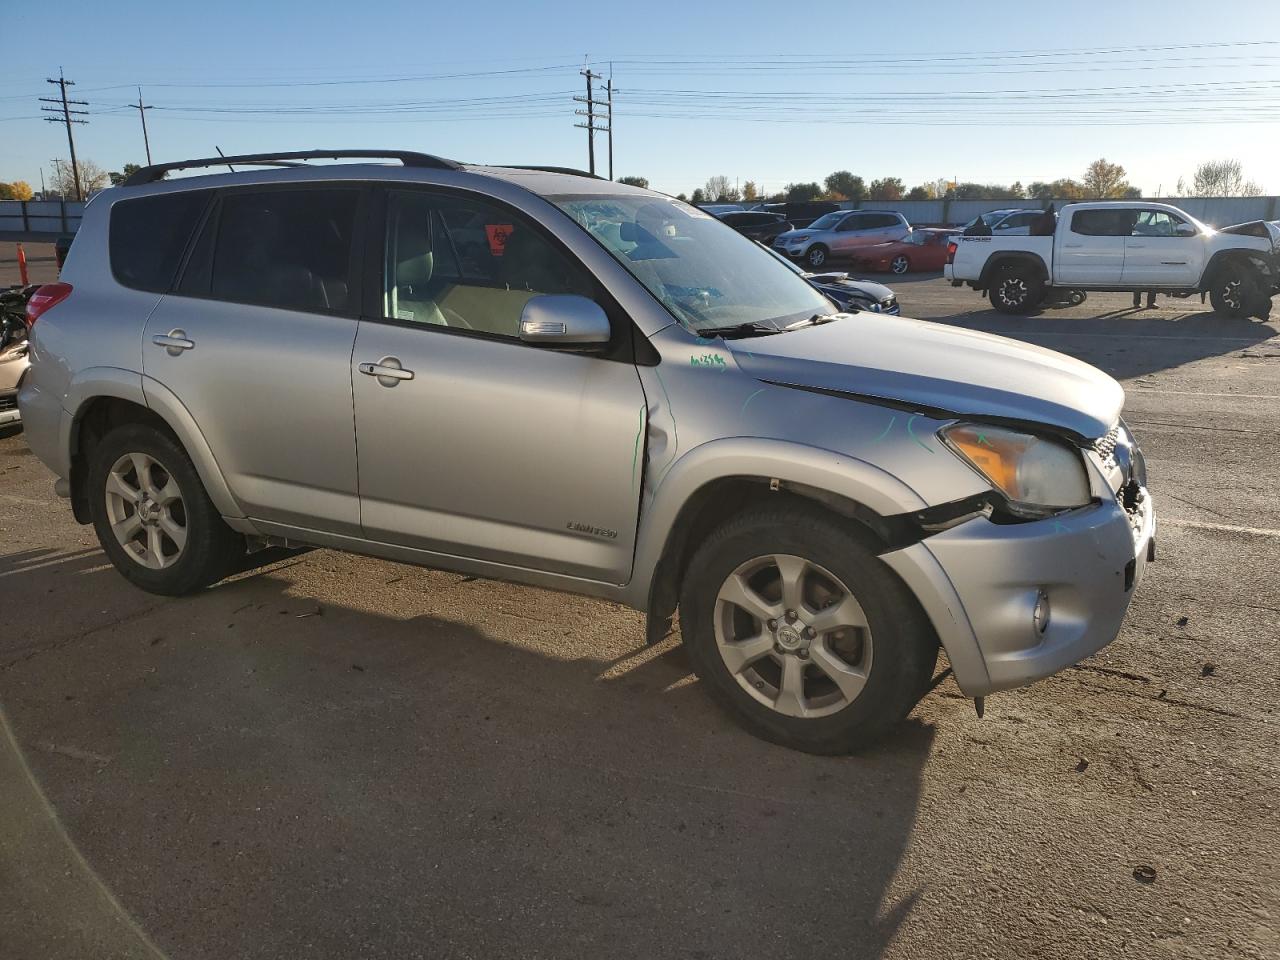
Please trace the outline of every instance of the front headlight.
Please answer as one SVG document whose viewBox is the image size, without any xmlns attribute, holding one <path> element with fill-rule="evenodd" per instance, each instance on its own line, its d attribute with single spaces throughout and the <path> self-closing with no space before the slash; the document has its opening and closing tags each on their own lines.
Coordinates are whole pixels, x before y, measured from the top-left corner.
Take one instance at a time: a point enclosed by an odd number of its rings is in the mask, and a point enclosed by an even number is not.
<svg viewBox="0 0 1280 960">
<path fill-rule="evenodd" d="M 1055 440 L 1006 428 L 966 423 L 959 423 L 942 429 L 940 433 L 947 446 L 1007 497 L 1012 504 L 1023 512 L 1037 514 L 1083 506 L 1092 500 L 1082 453 Z"/>
<path fill-rule="evenodd" d="M 800 243 L 809 240 L 809 235 L 800 235 L 798 236 L 793 236 L 788 238 L 788 243 Z"/>
</svg>

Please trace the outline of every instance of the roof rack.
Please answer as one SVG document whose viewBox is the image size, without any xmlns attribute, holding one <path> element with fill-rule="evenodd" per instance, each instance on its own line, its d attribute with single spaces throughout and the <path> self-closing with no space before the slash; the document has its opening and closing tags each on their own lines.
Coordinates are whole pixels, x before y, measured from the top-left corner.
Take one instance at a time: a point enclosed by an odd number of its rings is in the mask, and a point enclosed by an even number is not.
<svg viewBox="0 0 1280 960">
<path fill-rule="evenodd" d="M 169 171 L 203 167 L 226 166 L 234 164 L 276 166 L 302 166 L 306 164 L 291 163 L 299 160 L 361 158 L 398 159 L 406 167 L 425 167 L 439 169 L 461 169 L 461 165 L 454 161 L 418 152 L 391 150 L 352 149 L 348 150 L 318 150 L 222 156 L 150 165 L 133 173 L 124 181 L 123 186 L 136 186 L 158 181 Z"/>
<path fill-rule="evenodd" d="M 508 165 L 500 165 L 500 169 L 508 169 L 560 174 L 576 176 L 601 180 L 606 179 L 595 174 L 575 168 L 556 166 L 532 165 Z"/>
</svg>

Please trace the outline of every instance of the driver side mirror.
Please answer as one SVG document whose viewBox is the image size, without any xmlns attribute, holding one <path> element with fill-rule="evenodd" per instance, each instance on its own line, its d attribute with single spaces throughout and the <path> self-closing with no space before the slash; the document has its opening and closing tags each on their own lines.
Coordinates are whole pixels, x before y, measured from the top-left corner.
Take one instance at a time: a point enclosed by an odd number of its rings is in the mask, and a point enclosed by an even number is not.
<svg viewBox="0 0 1280 960">
<path fill-rule="evenodd" d="M 583 296 L 566 294 L 546 294 L 532 297 L 525 305 L 521 314 L 519 339 L 527 343 L 550 346 L 581 346 L 605 344 L 610 340 L 611 327 L 607 316 L 599 304 Z"/>
<path fill-rule="evenodd" d="M 1198 231 L 1192 224 L 1186 223 L 1178 223 L 1175 228 L 1175 236 L 1180 237 L 1193 237 L 1198 235 Z"/>
</svg>

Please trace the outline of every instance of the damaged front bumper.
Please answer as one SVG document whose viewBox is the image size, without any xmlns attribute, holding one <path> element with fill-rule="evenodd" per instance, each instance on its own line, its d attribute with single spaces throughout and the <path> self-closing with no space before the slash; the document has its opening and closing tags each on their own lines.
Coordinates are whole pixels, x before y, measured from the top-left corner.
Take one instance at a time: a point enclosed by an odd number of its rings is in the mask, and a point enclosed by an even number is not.
<svg viewBox="0 0 1280 960">
<path fill-rule="evenodd" d="M 1141 488 L 1131 508 L 1111 496 L 1071 512 L 1029 523 L 999 524 L 982 515 L 881 557 L 915 593 L 933 624 L 946 651 L 959 687 L 968 697 L 980 697 L 996 691 L 1024 685 L 1057 672 L 1100 650 L 1115 638 L 1148 560 L 1154 557 L 1155 517 L 1151 497 Z"/>
</svg>

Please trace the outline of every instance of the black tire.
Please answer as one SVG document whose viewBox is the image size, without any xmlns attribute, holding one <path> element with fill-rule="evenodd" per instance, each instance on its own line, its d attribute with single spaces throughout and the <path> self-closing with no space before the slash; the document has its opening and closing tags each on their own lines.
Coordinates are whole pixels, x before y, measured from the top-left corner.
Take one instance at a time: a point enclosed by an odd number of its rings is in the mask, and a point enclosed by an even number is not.
<svg viewBox="0 0 1280 960">
<path fill-rule="evenodd" d="M 1221 315 L 1234 318 L 1242 318 L 1250 316 L 1256 300 L 1260 296 L 1255 271 L 1246 264 L 1228 264 L 1215 272 L 1213 279 L 1209 286 L 1210 299 L 1215 312 Z"/>
<path fill-rule="evenodd" d="M 867 747 L 900 723 L 924 694 L 937 661 L 938 643 L 935 632 L 909 590 L 874 554 L 870 538 L 853 523 L 804 503 L 783 501 L 780 505 L 755 509 L 728 522 L 709 537 L 692 558 L 682 589 L 680 618 L 683 640 L 695 671 L 715 701 L 749 731 L 769 741 L 806 752 L 825 755 L 849 753 Z M 861 692 L 834 713 L 808 718 L 784 715 L 747 692 L 727 666 L 717 643 L 715 618 L 718 592 L 729 577 L 743 564 L 772 553 L 795 555 L 830 572 L 859 604 L 866 616 L 873 652 Z M 760 631 L 768 631 L 767 623 L 760 621 Z"/>
<path fill-rule="evenodd" d="M 1070 290 L 1068 297 L 1068 304 L 1071 306 L 1079 306 L 1086 302 L 1087 298 L 1087 292 L 1082 290 Z"/>
<path fill-rule="evenodd" d="M 905 255 L 899 255 L 890 262 L 890 271 L 898 276 L 906 273 L 911 269 L 910 259 Z"/>
<path fill-rule="evenodd" d="M 810 267 L 817 268 L 821 267 L 830 259 L 830 253 L 827 247 L 822 244 L 815 244 L 808 249 L 803 258 Z"/>
<path fill-rule="evenodd" d="M 117 570 L 135 586 L 152 593 L 171 596 L 183 595 L 209 585 L 234 572 L 245 554 L 245 538 L 228 527 L 210 500 L 188 455 L 169 433 L 144 424 L 128 424 L 110 431 L 92 450 L 86 483 L 93 524 L 101 545 Z M 156 462 L 163 476 L 177 484 L 186 536 L 185 542 L 170 565 L 157 569 L 148 568 L 125 549 L 116 537 L 108 511 L 107 484 L 111 469 L 122 457 L 138 453 Z"/>
<path fill-rule="evenodd" d="M 1015 264 L 998 269 L 992 279 L 988 291 L 991 304 L 997 311 L 1008 314 L 1025 315 L 1034 312 L 1043 302 L 1045 291 L 1044 281 L 1037 272 L 1025 265 Z"/>
</svg>

